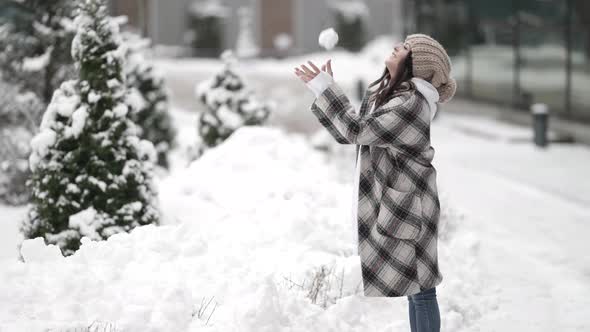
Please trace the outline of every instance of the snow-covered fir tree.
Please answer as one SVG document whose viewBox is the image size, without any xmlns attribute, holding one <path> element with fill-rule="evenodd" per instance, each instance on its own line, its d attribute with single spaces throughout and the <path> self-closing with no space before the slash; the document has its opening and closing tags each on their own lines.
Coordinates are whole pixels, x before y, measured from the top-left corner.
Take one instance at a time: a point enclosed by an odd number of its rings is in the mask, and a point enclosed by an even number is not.
<svg viewBox="0 0 590 332">
<path fill-rule="evenodd" d="M 64 81 L 73 76 L 73 65 L 69 49 L 74 32 L 72 28 L 73 1 L 65 0 L 24 0 L 18 1 L 12 0 L 13 5 L 22 12 L 18 20 L 4 20 L 0 27 L 0 180 L 0 201 L 10 204 L 25 204 L 31 196 L 25 182 L 30 173 L 26 158 L 30 153 L 30 146 L 21 142 L 27 142 L 37 132 L 43 111 L 49 102 L 53 91 Z"/>
<path fill-rule="evenodd" d="M 46 105 L 50 100 L 54 91 L 64 81 L 73 77 L 74 72 L 71 55 L 69 49 L 75 32 L 72 24 L 73 12 L 76 2 L 69 0 L 23 0 L 18 2 L 20 7 L 29 14 L 22 21 L 8 22 L 2 25 L 0 43 L 0 68 L 6 81 L 19 87 L 23 93 L 34 92 Z"/>
<path fill-rule="evenodd" d="M 20 227 L 25 239 L 43 237 L 47 243 L 59 245 L 64 255 L 70 255 L 78 249 L 83 236 L 96 240 L 105 239 L 116 233 L 129 231 L 136 226 L 159 223 L 159 211 L 153 179 L 153 165 L 156 155 L 152 142 L 138 139 L 136 125 L 130 120 L 129 107 L 124 101 L 127 93 L 124 70 L 125 47 L 122 43 L 118 25 L 107 16 L 103 0 L 82 0 L 74 23 L 77 29 L 71 50 L 78 73 L 77 79 L 64 82 L 54 93 L 50 104 L 44 113 L 39 133 L 31 141 L 33 152 L 28 160 L 33 174 L 27 184 L 31 187 L 33 196 L 27 217 Z"/>
<path fill-rule="evenodd" d="M 0 201 L 12 205 L 20 205 L 26 203 L 29 198 L 29 191 L 25 184 L 30 172 L 28 165 L 28 157 L 30 153 L 30 147 L 28 143 L 37 129 L 39 115 L 35 113 L 42 111 L 42 103 L 33 92 L 22 93 L 18 87 L 3 80 L 0 74 Z"/>
<path fill-rule="evenodd" d="M 157 153 L 157 161 L 160 166 L 168 168 L 169 164 L 167 156 L 169 151 L 175 144 L 174 140 L 176 133 L 169 111 L 168 94 L 162 74 L 158 72 L 154 66 L 146 60 L 142 52 L 149 44 L 150 41 L 132 33 L 124 33 L 123 37 L 128 48 L 125 69 L 127 80 L 128 93 L 127 100 L 131 107 L 130 114 L 132 119 L 139 127 L 139 137 L 151 141 L 155 146 Z"/>
<path fill-rule="evenodd" d="M 256 98 L 252 90 L 247 88 L 241 78 L 235 71 L 234 66 L 237 60 L 232 50 L 227 50 L 222 53 L 221 57 L 224 62 L 224 69 L 213 77 L 198 84 L 195 91 L 198 99 L 207 107 L 199 116 L 198 133 L 202 142 L 196 154 L 200 156 L 206 149 L 218 145 L 231 135 L 235 130 L 244 125 L 261 125 L 268 119 L 272 107 L 271 103 L 263 103 Z"/>
</svg>

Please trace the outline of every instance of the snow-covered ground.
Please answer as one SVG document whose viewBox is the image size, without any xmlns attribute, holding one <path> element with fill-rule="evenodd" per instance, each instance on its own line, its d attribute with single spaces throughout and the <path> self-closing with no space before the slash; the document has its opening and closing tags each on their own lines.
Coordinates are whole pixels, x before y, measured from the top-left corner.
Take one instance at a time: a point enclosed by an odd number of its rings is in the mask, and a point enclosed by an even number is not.
<svg viewBox="0 0 590 332">
<path fill-rule="evenodd" d="M 180 147 L 172 153 L 172 171 L 160 174 L 158 189 L 166 226 L 143 226 L 127 234 L 118 234 L 103 242 L 86 241 L 75 256 L 60 258 L 55 248 L 45 246 L 39 241 L 27 241 L 22 250 L 26 263 L 16 261 L 17 223 L 26 209 L 0 207 L 0 331 L 73 331 L 97 321 L 93 326 L 112 324 L 120 331 L 405 331 L 409 330 L 406 298 L 363 298 L 358 256 L 354 256 L 350 212 L 355 147 L 335 143 L 308 110 L 313 98 L 293 73 L 292 68 L 308 59 L 333 59 L 335 76 L 354 96 L 354 80 L 358 75 L 377 76 L 383 67 L 370 58 L 380 50 L 374 44 L 374 50 L 359 56 L 336 52 L 277 61 L 251 61 L 242 71 L 261 95 L 274 98 L 279 104 L 268 127 L 248 127 L 238 130 L 231 138 L 188 166 L 183 152 L 195 137 L 197 103 L 192 98 L 193 84 L 222 67 L 217 61 L 158 61 L 170 84 L 175 99 L 173 115 L 179 128 Z M 590 329 L 590 260 L 585 236 L 590 230 L 590 183 L 583 174 L 590 162 L 590 150 L 587 146 L 554 144 L 543 150 L 528 143 L 471 135 L 459 126 L 495 130 L 502 136 L 522 135 L 522 129 L 500 124 L 486 118 L 454 114 L 451 103 L 434 119 L 432 137 L 442 206 L 439 259 L 444 279 L 438 289 L 443 331 L 581 331 Z M 308 295 L 313 281 L 322 266 L 332 269 L 314 302 Z M 327 146 L 327 152 L 313 146 Z"/>
</svg>

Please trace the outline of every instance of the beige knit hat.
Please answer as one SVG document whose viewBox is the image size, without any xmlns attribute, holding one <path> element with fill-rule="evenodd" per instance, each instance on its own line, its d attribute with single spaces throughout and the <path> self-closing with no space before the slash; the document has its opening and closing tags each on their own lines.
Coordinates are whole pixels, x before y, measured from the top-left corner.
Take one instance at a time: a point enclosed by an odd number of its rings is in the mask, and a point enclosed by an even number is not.
<svg viewBox="0 0 590 332">
<path fill-rule="evenodd" d="M 450 59 L 442 45 L 430 36 L 423 34 L 411 34 L 406 37 L 405 43 L 409 44 L 411 52 L 413 76 L 421 78 L 430 82 L 437 90 L 439 94 L 439 103 L 445 103 L 452 99 L 456 91 L 456 80 L 450 76 L 451 67 L 451 63 Z"/>
</svg>

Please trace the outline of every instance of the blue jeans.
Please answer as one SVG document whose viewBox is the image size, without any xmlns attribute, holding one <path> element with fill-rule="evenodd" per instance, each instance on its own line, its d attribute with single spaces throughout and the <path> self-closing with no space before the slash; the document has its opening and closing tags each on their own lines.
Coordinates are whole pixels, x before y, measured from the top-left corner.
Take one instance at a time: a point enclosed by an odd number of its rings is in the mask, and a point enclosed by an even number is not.
<svg viewBox="0 0 590 332">
<path fill-rule="evenodd" d="M 412 295 L 408 295 L 410 324 L 411 328 L 411 332 L 440 332 L 440 314 L 436 296 L 436 288 L 431 288 Z"/>
</svg>

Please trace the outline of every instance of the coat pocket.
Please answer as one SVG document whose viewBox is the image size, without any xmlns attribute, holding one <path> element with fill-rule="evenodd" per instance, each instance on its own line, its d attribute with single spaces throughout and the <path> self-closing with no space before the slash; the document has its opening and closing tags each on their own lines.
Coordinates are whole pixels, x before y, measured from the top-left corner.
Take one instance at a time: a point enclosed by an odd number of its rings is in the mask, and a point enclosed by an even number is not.
<svg viewBox="0 0 590 332">
<path fill-rule="evenodd" d="M 414 191 L 399 191 L 386 185 L 380 205 L 378 216 L 376 221 L 377 225 L 377 230 L 384 235 L 400 239 L 413 240 L 417 239 L 420 233 L 423 224 L 421 199 Z"/>
</svg>

